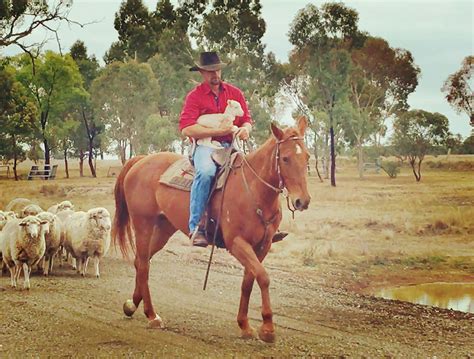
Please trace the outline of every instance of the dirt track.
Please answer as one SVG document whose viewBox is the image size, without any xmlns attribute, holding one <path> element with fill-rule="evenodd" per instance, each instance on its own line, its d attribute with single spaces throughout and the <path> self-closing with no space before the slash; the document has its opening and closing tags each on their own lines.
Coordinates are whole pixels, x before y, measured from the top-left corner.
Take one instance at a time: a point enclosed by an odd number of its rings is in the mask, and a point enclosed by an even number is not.
<svg viewBox="0 0 474 359">
<path fill-rule="evenodd" d="M 132 320 L 122 314 L 122 303 L 132 294 L 134 279 L 133 267 L 115 255 L 107 258 L 102 263 L 102 276 L 99 280 L 92 277 L 80 278 L 68 267 L 56 270 L 56 274 L 48 278 L 37 276 L 32 277 L 32 288 L 29 292 L 10 289 L 8 276 L 0 279 L 1 322 L 0 341 L 0 357 L 19 356 L 23 354 L 46 356 L 102 356 L 134 354 L 174 357 L 271 356 L 360 356 L 379 357 L 383 356 L 406 357 L 474 357 L 474 315 L 361 296 L 325 285 L 324 278 L 293 273 L 279 268 L 270 267 L 272 302 L 277 333 L 277 343 L 266 344 L 258 340 L 244 340 L 239 338 L 239 331 L 235 319 L 238 307 L 242 271 L 225 251 L 218 251 L 210 278 L 210 285 L 205 293 L 201 289 L 206 267 L 206 250 L 173 245 L 158 254 L 152 263 L 150 281 L 155 307 L 166 323 L 166 330 L 149 330 L 141 306 Z M 260 323 L 260 292 L 255 286 L 250 307 L 251 324 L 256 328 Z"/>
</svg>

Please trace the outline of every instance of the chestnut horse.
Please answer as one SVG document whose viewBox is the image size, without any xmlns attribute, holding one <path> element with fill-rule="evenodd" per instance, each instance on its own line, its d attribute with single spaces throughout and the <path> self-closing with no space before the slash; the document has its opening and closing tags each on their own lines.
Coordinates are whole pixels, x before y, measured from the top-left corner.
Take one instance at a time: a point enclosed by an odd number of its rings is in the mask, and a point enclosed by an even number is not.
<svg viewBox="0 0 474 359">
<path fill-rule="evenodd" d="M 310 201 L 306 179 L 309 154 L 304 143 L 304 133 L 307 127 L 307 120 L 301 116 L 296 127 L 281 129 L 275 124 L 271 125 L 273 135 L 260 147 L 253 152 L 236 160 L 228 178 L 225 190 L 214 193 L 209 209 L 214 216 L 220 208 L 222 195 L 222 215 L 221 228 L 226 248 L 244 267 L 244 275 L 241 290 L 241 299 L 237 319 L 243 338 L 249 338 L 255 336 L 248 320 L 248 304 L 255 278 L 261 290 L 263 323 L 258 332 L 260 338 L 267 342 L 273 342 L 275 338 L 269 292 L 269 277 L 262 263 L 271 246 L 273 237 L 279 226 L 282 217 L 279 194 L 286 189 L 294 207 L 299 210 L 307 209 Z M 127 300 L 124 305 L 124 311 L 127 316 L 132 316 L 143 299 L 144 305 L 144 312 L 149 321 L 149 327 L 163 327 L 162 321 L 153 308 L 148 282 L 150 261 L 153 255 L 164 247 L 170 237 L 178 230 L 188 234 L 189 200 L 189 192 L 178 190 L 160 183 L 159 178 L 172 163 L 183 157 L 177 154 L 164 152 L 134 158 L 127 162 L 118 177 L 115 187 L 116 213 L 113 228 L 114 241 L 118 242 L 125 257 L 130 247 L 134 248 L 135 255 L 136 281 L 132 300 Z"/>
</svg>

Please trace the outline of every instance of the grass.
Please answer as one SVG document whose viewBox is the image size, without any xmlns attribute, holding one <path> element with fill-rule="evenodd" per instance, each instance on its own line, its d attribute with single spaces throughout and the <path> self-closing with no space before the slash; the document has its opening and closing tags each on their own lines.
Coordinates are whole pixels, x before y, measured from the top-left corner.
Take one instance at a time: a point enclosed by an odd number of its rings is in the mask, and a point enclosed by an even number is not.
<svg viewBox="0 0 474 359">
<path fill-rule="evenodd" d="M 297 213 L 294 222 L 283 201 L 284 216 L 280 229 L 292 233 L 285 240 L 274 245 L 265 262 L 294 270 L 300 269 L 314 271 L 331 269 L 327 272 L 370 273 L 371 269 L 398 271 L 424 269 L 429 268 L 434 271 L 457 271 L 470 274 L 474 273 L 474 245 L 474 183 L 472 170 L 453 170 L 452 168 L 470 168 L 465 162 L 474 163 L 474 156 L 450 156 L 450 167 L 443 164 L 446 159 L 441 156 L 429 160 L 442 164 L 424 168 L 422 181 L 417 184 L 409 168 L 403 167 L 396 179 L 391 179 L 385 174 L 367 174 L 363 180 L 358 178 L 355 163 L 346 160 L 337 174 L 337 187 L 331 187 L 328 179 L 321 183 L 317 177 L 309 177 L 308 185 L 312 201 L 307 211 Z M 58 163 L 58 179 L 48 182 L 39 180 L 18 182 L 0 179 L 0 210 L 14 197 L 24 197 L 34 200 L 44 208 L 67 199 L 73 202 L 78 209 L 83 210 L 101 205 L 114 213 L 113 191 L 114 178 L 106 176 L 109 167 L 119 165 L 119 161 L 98 161 L 98 178 L 80 177 L 76 162 L 70 162 L 71 179 L 65 179 L 62 164 Z M 20 173 L 25 174 L 32 163 L 25 163 L 20 166 Z M 456 166 L 459 161 L 464 165 Z"/>
</svg>

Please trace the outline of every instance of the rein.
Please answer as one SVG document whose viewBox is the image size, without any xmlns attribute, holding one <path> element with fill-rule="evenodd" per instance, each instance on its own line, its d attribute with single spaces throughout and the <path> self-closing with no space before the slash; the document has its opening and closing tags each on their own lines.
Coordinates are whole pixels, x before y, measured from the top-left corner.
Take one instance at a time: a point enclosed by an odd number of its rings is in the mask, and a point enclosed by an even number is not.
<svg viewBox="0 0 474 359">
<path fill-rule="evenodd" d="M 277 141 L 276 146 L 275 157 L 275 161 L 278 177 L 278 188 L 272 185 L 260 177 L 247 160 L 245 155 L 242 157 L 243 161 L 259 181 L 274 191 L 279 194 L 281 193 L 286 199 L 287 207 L 292 214 L 292 219 L 294 219 L 295 208 L 291 208 L 290 201 L 287 188 L 286 188 L 281 172 L 279 158 L 280 160 L 280 144 L 292 140 L 304 140 L 304 137 L 292 136 L 283 140 Z M 257 213 L 261 219 L 262 223 L 266 223 L 263 217 L 263 212 L 258 206 L 256 202 L 254 201 L 257 208 Z M 247 191 L 251 194 L 250 188 L 248 186 L 242 166 L 242 172 Z M 253 198 L 253 196 L 250 197 Z"/>
<path fill-rule="evenodd" d="M 292 213 L 292 217 L 294 220 L 294 213 L 296 209 L 290 207 L 288 191 L 284 184 L 283 178 L 281 174 L 279 159 L 280 159 L 280 144 L 292 140 L 304 140 L 304 137 L 292 136 L 276 142 L 275 161 L 279 182 L 278 188 L 263 179 L 253 168 L 247 160 L 245 155 L 242 156 L 242 162 L 239 166 L 242 170 L 243 181 L 246 189 L 253 201 L 256 212 L 264 228 L 264 233 L 261 241 L 265 239 L 267 234 L 268 226 L 275 221 L 280 211 L 278 211 L 268 220 L 265 219 L 263 211 L 255 200 L 248 184 L 242 164 L 243 163 L 247 166 L 256 178 L 262 183 L 274 191 L 279 194 L 283 194 L 287 201 L 288 208 Z M 220 191 L 222 192 L 220 206 L 217 218 L 212 242 L 212 246 L 204 282 L 203 290 L 206 290 L 210 268 L 212 261 L 218 229 L 220 222 L 223 204 L 224 192 L 227 180 Z M 231 151 L 229 151 L 224 166 L 229 166 Z M 236 141 L 236 137 L 234 137 L 231 147 L 234 145 L 234 141 Z"/>
</svg>

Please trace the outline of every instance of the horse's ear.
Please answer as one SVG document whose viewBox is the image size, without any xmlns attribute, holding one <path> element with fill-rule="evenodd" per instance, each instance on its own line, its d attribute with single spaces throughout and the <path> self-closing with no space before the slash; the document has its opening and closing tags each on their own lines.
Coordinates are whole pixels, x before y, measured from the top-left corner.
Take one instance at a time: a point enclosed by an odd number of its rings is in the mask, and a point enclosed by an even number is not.
<svg viewBox="0 0 474 359">
<path fill-rule="evenodd" d="M 271 129 L 273 134 L 277 140 L 281 140 L 283 137 L 283 131 L 279 128 L 275 122 L 272 122 L 271 125 Z"/>
<path fill-rule="evenodd" d="M 306 117 L 304 116 L 299 116 L 297 119 L 297 126 L 298 130 L 303 137 L 308 126 L 308 121 Z"/>
</svg>

